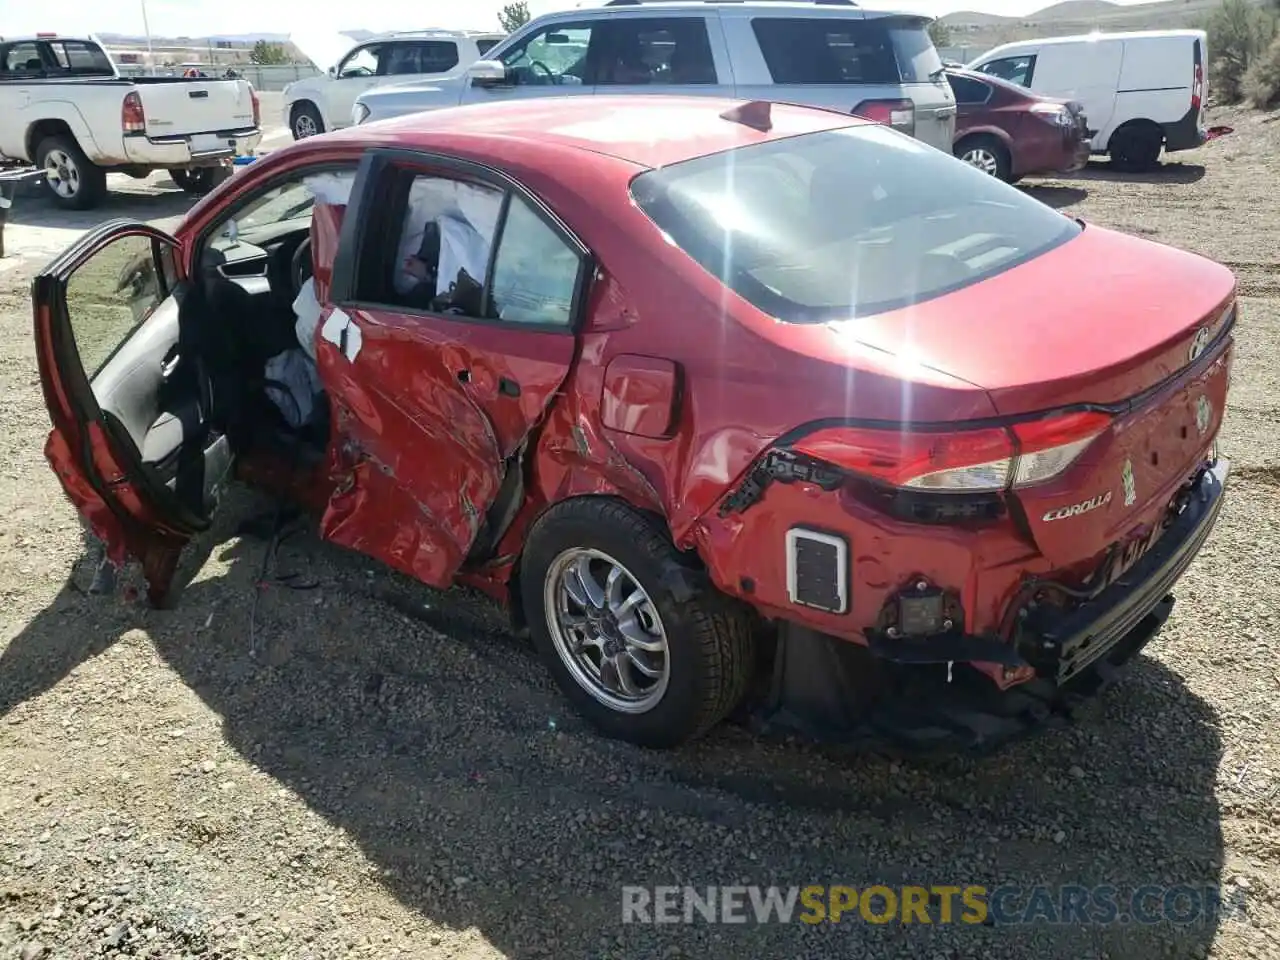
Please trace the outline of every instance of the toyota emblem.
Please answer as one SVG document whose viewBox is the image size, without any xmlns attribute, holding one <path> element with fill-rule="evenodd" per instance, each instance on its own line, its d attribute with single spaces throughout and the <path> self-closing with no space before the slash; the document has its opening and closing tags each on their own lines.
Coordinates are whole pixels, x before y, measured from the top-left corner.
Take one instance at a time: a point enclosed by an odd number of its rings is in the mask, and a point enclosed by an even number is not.
<svg viewBox="0 0 1280 960">
<path fill-rule="evenodd" d="M 1209 345 L 1211 338 L 1211 332 L 1209 327 L 1205 326 L 1198 329 L 1191 344 L 1189 352 L 1189 362 L 1194 362 L 1197 358 L 1203 354 Z"/>
</svg>

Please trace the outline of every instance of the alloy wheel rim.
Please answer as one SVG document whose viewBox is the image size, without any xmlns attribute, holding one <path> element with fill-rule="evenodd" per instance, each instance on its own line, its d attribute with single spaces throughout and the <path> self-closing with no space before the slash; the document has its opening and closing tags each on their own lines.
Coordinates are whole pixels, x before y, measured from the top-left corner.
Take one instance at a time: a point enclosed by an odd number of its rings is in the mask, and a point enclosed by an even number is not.
<svg viewBox="0 0 1280 960">
<path fill-rule="evenodd" d="M 994 176 L 998 173 L 998 161 L 992 152 L 984 148 L 975 148 L 966 152 L 963 157 L 966 162 L 988 174 Z"/>
<path fill-rule="evenodd" d="M 65 151 L 54 149 L 47 154 L 44 165 L 44 174 L 46 181 L 58 196 L 69 199 L 76 195 L 80 187 L 80 173 L 73 159 Z"/>
<path fill-rule="evenodd" d="M 295 120 L 295 133 L 299 139 L 306 138 L 317 134 L 317 128 L 314 120 L 309 114 L 300 114 Z"/>
<path fill-rule="evenodd" d="M 550 632 L 557 655 L 579 686 L 601 704 L 616 712 L 635 715 L 651 711 L 666 693 L 670 678 L 670 655 L 665 629 L 652 599 L 626 567 L 601 550 L 574 548 L 562 552 L 553 562 L 544 581 L 544 605 Z"/>
</svg>

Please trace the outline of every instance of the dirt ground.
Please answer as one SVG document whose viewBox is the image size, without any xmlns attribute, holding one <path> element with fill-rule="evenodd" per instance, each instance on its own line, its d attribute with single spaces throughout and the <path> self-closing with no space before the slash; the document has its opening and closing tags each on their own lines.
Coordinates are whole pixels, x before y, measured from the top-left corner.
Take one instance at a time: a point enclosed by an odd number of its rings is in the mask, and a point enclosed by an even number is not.
<svg viewBox="0 0 1280 960">
<path fill-rule="evenodd" d="M 1125 679 L 1077 726 L 1026 742 L 990 760 L 917 765 L 758 740 L 731 725 L 679 753 L 653 754 L 600 739 L 574 718 L 525 644 L 507 634 L 496 611 L 464 594 L 437 595 L 302 535 L 281 546 L 278 569 L 318 588 L 256 590 L 265 544 L 235 535 L 237 522 L 265 504 L 244 493 L 186 561 L 194 576 L 175 611 L 151 612 L 126 596 L 90 597 L 79 524 L 40 455 L 48 424 L 33 359 L 28 284 L 37 269 L 86 226 L 120 213 L 168 223 L 188 202 L 162 179 L 122 182 L 108 209 L 79 217 L 55 215 L 42 200 L 18 206 L 0 271 L 0 950 L 0 957 L 445 958 L 766 958 L 1239 958 L 1280 956 L 1280 657 L 1275 648 L 1280 590 L 1280 121 L 1247 114 L 1217 117 L 1237 131 L 1147 177 L 1115 177 L 1103 166 L 1027 189 L 1069 213 L 1226 261 L 1240 276 L 1242 308 L 1233 391 L 1222 447 L 1234 463 L 1227 508 L 1213 538 L 1180 584 L 1173 620 Z M 623 884 L 981 885 L 1157 887 L 1223 885 L 1238 908 L 1231 917 L 1155 923 L 984 925 L 866 924 L 622 925 Z"/>
</svg>

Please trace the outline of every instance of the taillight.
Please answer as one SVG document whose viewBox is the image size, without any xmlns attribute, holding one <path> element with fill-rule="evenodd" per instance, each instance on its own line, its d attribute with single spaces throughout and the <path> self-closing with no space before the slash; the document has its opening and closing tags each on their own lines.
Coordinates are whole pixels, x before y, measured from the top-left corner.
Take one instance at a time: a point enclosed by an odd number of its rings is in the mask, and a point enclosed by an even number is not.
<svg viewBox="0 0 1280 960">
<path fill-rule="evenodd" d="M 795 442 L 794 450 L 885 485 L 916 491 L 946 493 L 989 492 L 1026 487 L 1052 479 L 1065 471 L 1111 422 L 1108 415 L 1084 411 L 1010 426 L 947 432 L 901 431 L 843 427 L 822 429 Z"/>
<path fill-rule="evenodd" d="M 1068 127 L 1074 125 L 1074 117 L 1066 105 L 1050 102 L 1035 102 L 1030 109 L 1031 113 L 1059 126 Z"/>
<path fill-rule="evenodd" d="M 911 99 L 894 99 L 892 100 L 867 100 L 862 102 L 850 112 L 854 115 L 878 123 L 884 124 L 909 135 L 913 135 L 915 127 L 915 105 Z"/>
<path fill-rule="evenodd" d="M 254 127 L 259 127 L 261 118 L 261 106 L 259 96 L 250 84 L 250 92 L 251 98 L 253 123 Z"/>
<path fill-rule="evenodd" d="M 140 94 L 136 91 L 131 91 L 124 97 L 121 116 L 122 132 L 127 133 L 142 133 L 145 128 L 145 114 Z"/>
<path fill-rule="evenodd" d="M 1203 93 L 1203 69 L 1198 60 L 1195 65 L 1192 95 L 1192 110 L 1198 112 L 1201 108 Z"/>
</svg>

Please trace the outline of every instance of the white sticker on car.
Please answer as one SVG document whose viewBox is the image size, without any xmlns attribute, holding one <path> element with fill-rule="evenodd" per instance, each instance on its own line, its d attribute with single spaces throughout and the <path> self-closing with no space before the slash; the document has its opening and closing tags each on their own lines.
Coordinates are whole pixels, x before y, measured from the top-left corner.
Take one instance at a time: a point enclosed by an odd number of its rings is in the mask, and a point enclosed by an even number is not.
<svg viewBox="0 0 1280 960">
<path fill-rule="evenodd" d="M 340 309 L 334 309 L 325 320 L 321 332 L 322 338 L 340 348 L 342 347 L 342 334 L 350 321 L 350 317 Z"/>
</svg>

